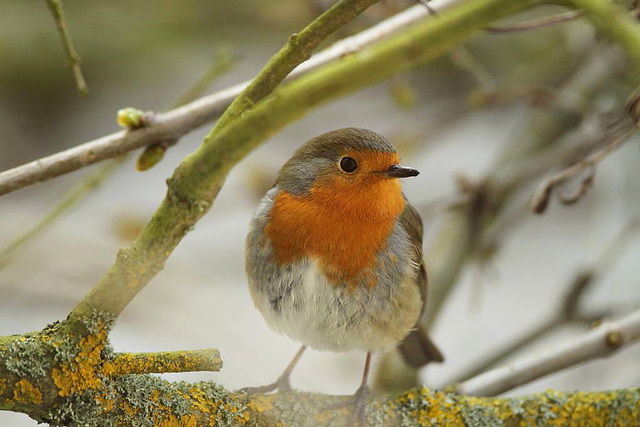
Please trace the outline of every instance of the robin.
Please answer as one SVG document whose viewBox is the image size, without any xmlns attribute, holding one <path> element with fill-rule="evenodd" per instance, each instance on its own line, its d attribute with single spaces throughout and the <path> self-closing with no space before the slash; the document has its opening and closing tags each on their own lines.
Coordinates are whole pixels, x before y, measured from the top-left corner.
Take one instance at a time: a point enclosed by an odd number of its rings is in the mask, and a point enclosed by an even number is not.
<svg viewBox="0 0 640 427">
<path fill-rule="evenodd" d="M 252 300 L 271 328 L 300 342 L 302 346 L 283 374 L 273 384 L 246 389 L 251 392 L 265 392 L 290 389 L 289 375 L 307 347 L 337 352 L 359 350 L 367 353 L 361 385 L 354 395 L 354 418 L 363 417 L 364 405 L 368 391 L 367 380 L 372 353 L 391 349 L 397 346 L 408 365 L 418 368 L 432 361 L 442 362 L 444 357 L 419 326 L 418 321 L 425 306 L 427 280 L 422 255 L 422 222 L 417 212 L 404 197 L 399 179 L 419 175 L 418 171 L 400 164 L 395 148 L 382 136 L 368 129 L 346 128 L 319 135 L 300 147 L 279 171 L 274 187 L 266 193 L 252 219 L 246 242 L 246 268 Z"/>
</svg>

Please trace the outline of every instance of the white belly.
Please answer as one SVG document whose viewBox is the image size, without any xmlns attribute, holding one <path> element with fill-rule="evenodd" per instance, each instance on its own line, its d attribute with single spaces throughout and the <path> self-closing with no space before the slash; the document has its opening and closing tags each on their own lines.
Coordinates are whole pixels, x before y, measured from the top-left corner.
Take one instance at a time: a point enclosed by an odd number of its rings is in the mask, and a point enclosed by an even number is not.
<svg viewBox="0 0 640 427">
<path fill-rule="evenodd" d="M 414 326 L 420 313 L 422 305 L 420 292 L 416 282 L 416 266 L 412 263 L 407 263 L 405 274 L 400 275 L 403 279 L 396 283 L 387 283 L 371 288 L 361 287 L 347 292 L 343 286 L 335 286 L 328 283 L 313 262 L 306 260 L 295 264 L 288 273 L 283 273 L 282 283 L 293 283 L 291 290 L 284 295 L 276 307 L 269 300 L 268 294 L 252 283 L 250 289 L 254 302 L 263 315 L 270 327 L 317 350 L 344 351 L 356 350 L 367 351 L 381 351 L 393 348 Z"/>
</svg>

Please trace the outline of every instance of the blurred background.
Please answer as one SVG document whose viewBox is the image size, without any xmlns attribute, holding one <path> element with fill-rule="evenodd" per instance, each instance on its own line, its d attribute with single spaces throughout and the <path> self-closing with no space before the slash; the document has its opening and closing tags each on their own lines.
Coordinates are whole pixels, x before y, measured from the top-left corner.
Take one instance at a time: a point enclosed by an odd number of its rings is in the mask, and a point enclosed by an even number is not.
<svg viewBox="0 0 640 427">
<path fill-rule="evenodd" d="M 640 210 L 640 151 L 635 137 L 598 165 L 592 189 L 573 206 L 562 205 L 553 196 L 546 212 L 538 217 L 528 209 L 529 200 L 542 178 L 573 159 L 553 149 L 572 146 L 574 156 L 594 147 L 584 142 L 599 131 L 596 125 L 619 115 L 630 92 L 623 56 L 583 19 L 516 33 L 480 33 L 458 50 L 432 63 L 315 110 L 271 138 L 234 168 L 213 207 L 176 249 L 162 271 L 122 314 L 110 338 L 116 351 L 156 351 L 217 347 L 225 363 L 222 372 L 165 375 L 170 379 L 213 380 L 231 389 L 273 382 L 300 345 L 269 330 L 250 300 L 244 273 L 244 240 L 252 213 L 280 167 L 298 145 L 320 133 L 346 126 L 366 127 L 387 136 L 396 145 L 404 163 L 422 171 L 419 177 L 404 182 L 405 194 L 423 215 L 426 231 L 425 252 L 432 255 L 447 237 L 442 227 L 478 194 L 487 200 L 477 219 L 477 231 L 449 294 L 435 310 L 431 335 L 445 354 L 446 362 L 424 368 L 419 377 L 429 387 L 441 388 L 483 365 L 484 360 L 550 322 L 577 275 L 589 268 L 597 274 L 579 302 L 581 316 L 508 353 L 506 361 L 537 353 L 580 334 L 601 316 L 616 318 L 640 307 L 638 217 Z M 43 2 L 0 1 L 0 170 L 5 170 L 118 130 L 115 111 L 127 106 L 156 111 L 165 110 L 222 58 L 235 58 L 232 67 L 203 92 L 211 93 L 252 77 L 285 41 L 332 2 L 272 0 L 153 2 L 86 2 L 67 0 L 64 4 L 71 36 L 80 55 L 90 95 L 83 99 L 76 89 L 51 14 Z M 6 335 L 41 329 L 47 324 L 63 318 L 114 262 L 116 251 L 133 239 L 165 195 L 165 180 L 184 156 L 197 148 L 208 127 L 184 136 L 151 171 L 136 172 L 134 152 L 99 185 L 62 217 L 19 248 L 0 257 L 0 334 Z M 606 360 L 589 362 L 510 391 L 512 395 L 552 389 L 603 390 L 640 384 L 640 347 L 636 343 Z M 0 198 L 0 251 L 52 209 L 71 188 L 103 165 L 96 165 Z M 351 394 L 359 384 L 365 355 L 310 352 L 304 356 L 291 378 L 294 388 L 333 394 Z M 413 2 L 385 2 L 340 31 L 332 41 L 360 31 Z M 515 178 L 537 154 L 523 149 L 535 139 L 551 148 L 536 164 L 540 170 L 522 179 Z M 0 425 L 35 425 L 26 415 L 0 412 Z M 544 7 L 513 19 L 521 20 L 563 12 L 556 7 Z M 580 186 L 580 179 L 565 184 L 568 194 Z"/>
</svg>

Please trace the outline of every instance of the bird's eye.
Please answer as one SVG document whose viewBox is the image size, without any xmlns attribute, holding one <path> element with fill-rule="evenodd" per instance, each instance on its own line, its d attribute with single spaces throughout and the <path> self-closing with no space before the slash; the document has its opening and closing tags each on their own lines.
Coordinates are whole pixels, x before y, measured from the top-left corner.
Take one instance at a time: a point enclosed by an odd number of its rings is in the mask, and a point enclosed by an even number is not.
<svg viewBox="0 0 640 427">
<path fill-rule="evenodd" d="M 350 173 L 354 172 L 357 168 L 357 164 L 355 160 L 351 157 L 345 156 L 340 159 L 339 165 L 342 171 L 347 172 L 345 173 Z"/>
</svg>

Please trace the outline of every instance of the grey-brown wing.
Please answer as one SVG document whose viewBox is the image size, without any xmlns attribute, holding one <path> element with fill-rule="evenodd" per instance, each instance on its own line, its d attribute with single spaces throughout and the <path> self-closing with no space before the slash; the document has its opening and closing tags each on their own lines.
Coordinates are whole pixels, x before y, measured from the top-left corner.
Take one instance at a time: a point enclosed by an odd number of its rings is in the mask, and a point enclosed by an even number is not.
<svg viewBox="0 0 640 427">
<path fill-rule="evenodd" d="M 414 327 L 398 346 L 400 352 L 407 364 L 415 368 L 419 368 L 430 362 L 441 362 L 445 359 L 442 354 L 423 329 L 418 321 Z M 427 285 L 427 276 L 424 261 L 422 255 L 422 250 L 423 228 L 422 221 L 417 211 L 406 201 L 405 208 L 401 214 L 399 220 L 409 237 L 415 248 L 416 262 L 420 264 L 416 285 L 419 286 L 422 302 L 421 314 L 426 307 Z"/>
<path fill-rule="evenodd" d="M 399 221 L 409 236 L 411 242 L 415 249 L 416 258 L 414 261 L 420 264 L 420 267 L 417 284 L 419 286 L 422 300 L 422 308 L 421 313 L 424 311 L 426 302 L 427 290 L 427 276 L 422 252 L 423 230 L 423 226 L 421 218 L 415 208 L 405 199 L 405 207 L 399 218 Z"/>
</svg>

